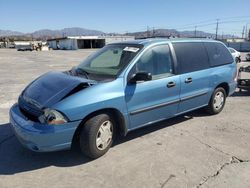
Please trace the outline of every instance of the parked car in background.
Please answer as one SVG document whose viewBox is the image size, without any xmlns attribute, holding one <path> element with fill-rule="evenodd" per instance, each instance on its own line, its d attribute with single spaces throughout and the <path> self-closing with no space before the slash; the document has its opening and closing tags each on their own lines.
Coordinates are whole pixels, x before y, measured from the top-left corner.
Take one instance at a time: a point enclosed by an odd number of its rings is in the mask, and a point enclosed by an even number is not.
<svg viewBox="0 0 250 188">
<path fill-rule="evenodd" d="M 235 61 L 226 46 L 220 42 L 206 39 L 202 40 L 192 39 L 148 39 L 121 43 L 109 44 L 95 53 L 78 66 L 66 72 L 50 72 L 41 76 L 29 84 L 20 95 L 18 101 L 10 110 L 10 121 L 16 136 L 22 144 L 33 151 L 42 152 L 69 149 L 74 142 L 79 143 L 82 152 L 91 158 L 97 158 L 105 154 L 111 146 L 115 136 L 125 135 L 130 131 L 197 109 L 205 107 L 209 114 L 218 114 L 223 110 L 227 97 L 235 91 L 237 84 L 237 70 Z"/>
<path fill-rule="evenodd" d="M 240 93 L 243 90 L 250 90 L 250 66 L 242 66 L 244 67 L 240 67 L 238 77 L 238 86 Z"/>
<path fill-rule="evenodd" d="M 30 45 L 20 45 L 16 46 L 18 52 L 19 51 L 33 51 L 33 47 L 30 43 Z"/>
<path fill-rule="evenodd" d="M 246 56 L 246 61 L 250 61 L 250 53 L 247 53 Z"/>
<path fill-rule="evenodd" d="M 230 47 L 228 48 L 234 58 L 236 62 L 237 63 L 241 62 L 241 56 L 240 52 L 239 52 L 233 48 Z"/>
</svg>

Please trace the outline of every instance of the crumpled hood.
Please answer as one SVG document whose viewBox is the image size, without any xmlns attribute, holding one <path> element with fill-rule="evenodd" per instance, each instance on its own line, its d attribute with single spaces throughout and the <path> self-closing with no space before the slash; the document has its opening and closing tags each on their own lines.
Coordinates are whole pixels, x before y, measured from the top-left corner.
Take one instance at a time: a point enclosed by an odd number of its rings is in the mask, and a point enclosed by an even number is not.
<svg viewBox="0 0 250 188">
<path fill-rule="evenodd" d="M 26 87 L 22 94 L 22 96 L 27 102 L 32 103 L 41 108 L 45 107 L 49 107 L 58 102 L 64 98 L 80 90 L 88 87 L 96 83 L 95 81 L 90 80 L 79 77 L 69 75 L 62 72 L 48 72 L 35 80 L 29 85 Z"/>
</svg>

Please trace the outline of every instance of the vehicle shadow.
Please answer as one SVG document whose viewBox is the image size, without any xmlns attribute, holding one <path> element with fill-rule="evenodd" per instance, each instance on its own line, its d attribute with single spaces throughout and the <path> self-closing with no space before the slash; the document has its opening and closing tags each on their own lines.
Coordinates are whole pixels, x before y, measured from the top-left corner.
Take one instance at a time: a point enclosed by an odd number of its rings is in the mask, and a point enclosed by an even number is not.
<svg viewBox="0 0 250 188">
<path fill-rule="evenodd" d="M 50 166 L 54 166 L 65 167 L 81 165 L 82 164 L 87 163 L 91 160 L 81 155 L 77 150 L 63 151 L 44 153 L 37 153 L 29 150 L 23 147 L 18 141 L 11 129 L 10 124 L 5 124 L 0 126 L 0 175 L 9 175 L 23 172 L 30 171 L 43 168 Z"/>
<path fill-rule="evenodd" d="M 91 162 L 92 160 L 84 156 L 80 153 L 79 149 L 74 149 L 67 151 L 63 151 L 44 153 L 39 153 L 33 152 L 21 146 L 21 145 L 16 138 L 13 133 L 11 129 L 10 124 L 4 124 L 0 126 L 0 175 L 9 175 L 24 172 L 35 170 L 51 166 L 64 167 L 68 167 L 82 165 Z M 114 145 L 114 146 L 125 143 L 131 140 L 161 129 L 186 121 L 194 117 L 205 116 L 206 114 L 201 111 L 195 111 L 190 113 L 180 116 L 149 126 L 136 130 L 130 133 L 125 137 L 118 138 Z"/>
<path fill-rule="evenodd" d="M 242 90 L 241 92 L 239 91 L 234 92 L 232 96 L 231 94 L 231 97 L 249 97 L 250 95 L 250 91 L 246 90 Z"/>
</svg>

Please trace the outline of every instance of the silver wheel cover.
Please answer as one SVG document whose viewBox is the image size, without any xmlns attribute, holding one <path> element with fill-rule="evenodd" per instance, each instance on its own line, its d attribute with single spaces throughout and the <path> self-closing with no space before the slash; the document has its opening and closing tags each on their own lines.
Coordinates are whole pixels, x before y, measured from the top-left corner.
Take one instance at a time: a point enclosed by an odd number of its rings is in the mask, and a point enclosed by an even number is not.
<svg viewBox="0 0 250 188">
<path fill-rule="evenodd" d="M 111 142 L 112 141 L 113 133 L 113 125 L 111 121 L 110 120 L 106 120 L 108 121 L 103 122 L 98 131 L 96 137 L 96 146 L 99 150 L 103 150 L 107 148 Z"/>
<path fill-rule="evenodd" d="M 215 94 L 213 103 L 214 109 L 219 110 L 223 107 L 225 99 L 224 93 L 220 91 L 219 91 Z"/>
</svg>

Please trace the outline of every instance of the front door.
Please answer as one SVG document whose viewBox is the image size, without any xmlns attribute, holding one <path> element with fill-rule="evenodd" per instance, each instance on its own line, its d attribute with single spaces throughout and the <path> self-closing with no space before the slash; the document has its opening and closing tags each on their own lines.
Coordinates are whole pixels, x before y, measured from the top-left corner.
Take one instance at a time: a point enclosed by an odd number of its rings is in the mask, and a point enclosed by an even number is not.
<svg viewBox="0 0 250 188">
<path fill-rule="evenodd" d="M 130 119 L 130 125 L 129 130 L 133 129 L 147 125 L 174 116 L 177 112 L 178 107 L 179 103 L 180 87 L 180 76 L 174 74 L 173 66 L 173 62 L 171 56 L 170 50 L 168 45 L 160 45 L 151 48 L 145 51 L 138 61 L 134 66 L 128 75 L 138 72 L 148 72 L 152 74 L 152 80 L 143 82 L 132 83 L 128 83 L 125 89 L 125 98 Z"/>
</svg>

